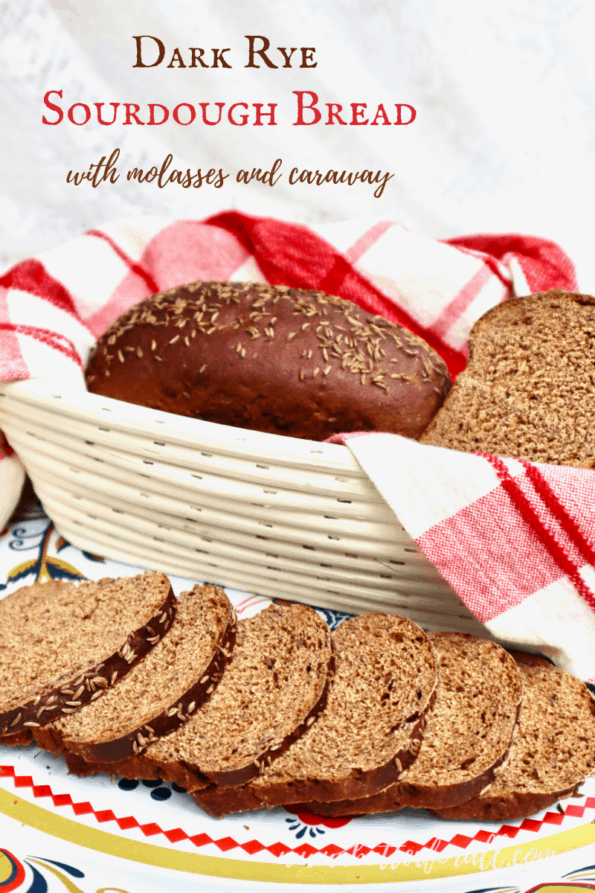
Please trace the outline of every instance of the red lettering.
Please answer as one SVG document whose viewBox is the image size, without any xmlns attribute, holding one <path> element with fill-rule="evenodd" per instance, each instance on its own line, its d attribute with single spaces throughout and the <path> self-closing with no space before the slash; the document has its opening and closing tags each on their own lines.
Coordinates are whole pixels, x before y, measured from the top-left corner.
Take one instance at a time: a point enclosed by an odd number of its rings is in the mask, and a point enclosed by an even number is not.
<svg viewBox="0 0 595 893">
<path fill-rule="evenodd" d="M 45 93 L 44 98 L 44 105 L 52 111 L 58 113 L 58 119 L 54 121 L 47 120 L 45 116 L 42 117 L 42 123 L 49 125 L 57 125 L 63 120 L 64 114 L 60 107 L 49 100 L 49 95 L 55 94 L 61 98 L 63 95 L 63 91 L 50 90 Z"/>
<path fill-rule="evenodd" d="M 408 104 L 404 103 L 394 103 L 397 110 L 397 120 L 393 123 L 396 125 L 407 125 L 412 123 L 416 118 L 417 114 L 416 109 L 412 106 Z M 409 120 L 403 120 L 402 115 L 402 109 L 407 109 L 411 112 Z"/>
<path fill-rule="evenodd" d="M 206 112 L 207 108 L 211 103 L 198 103 L 202 110 L 202 117 L 203 123 L 209 126 L 214 126 L 220 123 L 222 118 L 222 111 L 226 103 L 214 103 L 219 109 L 219 116 L 217 121 L 210 121 L 207 119 Z"/>
<path fill-rule="evenodd" d="M 326 125 L 331 125 L 335 123 L 335 122 L 341 125 L 345 125 L 348 123 L 346 121 L 342 120 L 339 113 L 342 111 L 342 105 L 335 103 L 327 103 L 328 113 L 328 120 L 326 121 Z"/>
<path fill-rule="evenodd" d="M 371 122 L 373 126 L 378 125 L 379 121 L 378 122 L 379 117 L 382 117 L 382 125 L 390 125 L 389 119 L 383 104 L 379 104 L 374 120 Z"/>
<path fill-rule="evenodd" d="M 308 126 L 318 123 L 321 119 L 321 112 L 316 108 L 319 97 L 314 91 L 292 91 L 298 98 L 298 116 L 296 121 L 293 126 L 303 125 Z M 304 111 L 311 111 L 315 118 L 309 122 L 304 119 Z M 310 105 L 304 104 L 304 98 L 307 94 L 310 98 Z"/>
<path fill-rule="evenodd" d="M 269 117 L 268 125 L 276 125 L 275 116 L 276 103 L 270 103 L 268 104 L 270 111 L 268 112 L 262 112 L 263 103 L 253 103 L 253 105 L 256 110 L 256 115 L 255 126 L 263 126 L 262 117 Z"/>
<path fill-rule="evenodd" d="M 169 116 L 169 112 L 168 108 L 161 104 L 157 103 L 149 103 L 148 106 L 150 113 L 149 121 L 147 123 L 150 125 L 160 125 L 164 123 L 168 120 Z M 161 120 L 155 120 L 155 108 L 160 108 L 164 114 Z"/>
<path fill-rule="evenodd" d="M 234 110 L 238 107 L 243 107 L 248 110 L 248 104 L 243 102 L 238 102 L 231 106 L 228 112 L 228 119 L 231 124 L 238 126 L 246 126 L 248 119 L 248 115 L 246 114 L 241 115 L 241 121 L 236 121 L 233 115 Z"/>
<path fill-rule="evenodd" d="M 173 117 L 176 122 L 177 123 L 183 126 L 187 126 L 195 120 L 196 116 L 196 112 L 195 107 L 187 103 L 181 103 L 173 109 Z M 190 116 L 189 120 L 185 122 L 181 120 L 180 121 L 179 110 L 184 107 L 189 108 Z"/>
<path fill-rule="evenodd" d="M 70 121 L 74 124 L 78 126 L 82 126 L 86 124 L 91 119 L 91 114 L 89 106 L 83 103 L 74 103 L 69 109 L 67 114 Z M 85 120 L 80 122 L 75 120 L 74 115 L 74 111 L 78 106 L 84 109 L 85 116 Z"/>
<path fill-rule="evenodd" d="M 364 111 L 367 107 L 366 103 L 351 103 L 352 112 L 352 116 L 351 125 L 365 125 L 369 123 L 369 119 L 363 120 L 360 120 L 364 113 Z"/>
<path fill-rule="evenodd" d="M 113 107 L 114 111 L 112 121 L 103 121 L 101 109 L 102 110 L 104 103 L 93 103 L 97 109 L 97 115 L 98 121 L 101 125 L 105 126 L 109 126 L 115 123 L 117 114 L 117 110 L 120 103 L 115 103 L 113 102 L 109 104 Z"/>
<path fill-rule="evenodd" d="M 140 106 L 138 104 L 130 103 L 124 103 L 124 107 L 126 111 L 126 115 L 124 123 L 126 125 L 131 125 L 133 122 L 139 125 L 144 125 L 145 122 L 143 122 L 136 116 L 140 110 Z"/>
</svg>

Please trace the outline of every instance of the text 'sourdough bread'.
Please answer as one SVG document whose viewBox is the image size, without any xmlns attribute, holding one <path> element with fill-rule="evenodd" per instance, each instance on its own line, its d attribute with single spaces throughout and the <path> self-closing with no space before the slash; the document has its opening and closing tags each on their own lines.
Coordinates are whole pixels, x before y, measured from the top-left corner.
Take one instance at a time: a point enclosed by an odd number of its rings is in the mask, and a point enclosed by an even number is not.
<svg viewBox="0 0 595 893">
<path fill-rule="evenodd" d="M 325 707 L 304 734 L 262 772 L 259 778 L 242 788 L 200 791 L 194 796 L 198 803 L 215 815 L 306 800 L 330 801 L 373 794 L 395 781 L 418 754 L 426 719 L 426 712 L 434 696 L 437 679 L 436 656 L 428 638 L 418 626 L 406 618 L 383 614 L 366 614 L 343 622 L 333 634 L 335 650 L 335 671 L 329 686 Z"/>
<path fill-rule="evenodd" d="M 468 452 L 482 451 L 505 457 L 517 457 L 536 462 L 591 467 L 595 464 L 595 389 L 593 385 L 593 371 L 595 359 L 595 297 L 559 291 L 551 291 L 506 301 L 490 310 L 474 325 L 469 338 L 469 361 L 442 407 L 421 438 L 421 442 Z"/>
<path fill-rule="evenodd" d="M 497 779 L 478 795 L 458 806 L 435 811 L 440 818 L 509 821 L 532 815 L 554 804 L 562 797 L 571 795 L 595 770 L 595 701 L 584 683 L 540 657 L 514 652 L 524 683 L 524 696 L 516 729 L 507 758 L 495 771 Z"/>
<path fill-rule="evenodd" d="M 110 764 L 142 752 L 155 739 L 174 730 L 188 720 L 213 692 L 233 651 L 236 632 L 235 612 L 222 589 L 211 585 L 196 586 L 191 591 L 182 593 L 177 602 L 176 616 L 169 630 L 151 652 L 122 679 L 109 688 L 101 698 L 35 732 L 34 736 L 40 746 L 51 752 L 76 754 L 88 761 L 106 763 L 104 771 L 110 771 Z"/>
<path fill-rule="evenodd" d="M 87 386 L 93 393 L 182 415 L 245 428 L 323 441 L 333 434 L 357 430 L 381 430 L 418 439 L 441 404 L 451 385 L 446 364 L 421 338 L 379 316 L 370 315 L 349 301 L 320 292 L 250 283 L 197 282 L 157 294 L 130 309 L 107 329 L 92 353 L 86 373 Z"/>
<path fill-rule="evenodd" d="M 4 743 L 24 743 L 32 732 L 62 716 L 73 714 L 82 706 L 102 696 L 106 688 L 125 676 L 160 640 L 169 628 L 175 616 L 176 600 L 167 577 L 159 573 L 146 573 L 131 578 L 111 579 L 76 584 L 55 581 L 23 587 L 0 601 L 0 672 L 3 682 L 0 698 L 0 736 Z"/>
<path fill-rule="evenodd" d="M 454 806 L 477 794 L 495 778 L 494 771 L 508 752 L 520 707 L 523 688 L 520 674 L 514 659 L 498 644 L 467 633 L 427 633 L 438 656 L 439 668 L 439 682 L 434 703 L 428 713 L 428 720 L 418 756 L 397 782 L 378 794 L 369 797 L 328 803 L 313 803 L 294 805 L 297 810 L 324 816 L 337 816 L 391 812 L 407 806 L 421 808 Z"/>
</svg>

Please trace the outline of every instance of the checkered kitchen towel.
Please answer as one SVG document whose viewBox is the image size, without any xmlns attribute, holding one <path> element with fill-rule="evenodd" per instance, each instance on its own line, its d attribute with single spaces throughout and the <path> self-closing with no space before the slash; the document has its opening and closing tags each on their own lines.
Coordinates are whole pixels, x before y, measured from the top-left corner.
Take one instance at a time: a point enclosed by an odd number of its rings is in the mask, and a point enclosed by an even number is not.
<svg viewBox="0 0 595 893">
<path fill-rule="evenodd" d="M 115 222 L 13 267 L 0 278 L 0 380 L 34 377 L 65 379 L 81 384 L 87 353 L 94 340 L 116 316 L 149 294 L 196 279 L 247 280 L 318 289 L 341 295 L 420 334 L 444 357 L 454 377 L 465 366 L 467 337 L 474 320 L 507 297 L 554 288 L 577 289 L 573 264 L 557 245 L 538 238 L 516 235 L 479 235 L 445 241 L 427 240 L 390 221 L 367 225 L 357 222 L 311 227 L 228 212 L 203 221 L 171 221 L 151 218 Z M 349 434 L 343 438 L 414 539 L 468 606 L 501 641 L 540 650 L 583 679 L 595 681 L 595 470 L 548 466 L 484 455 L 470 455 L 416 443 L 391 434 Z"/>
</svg>

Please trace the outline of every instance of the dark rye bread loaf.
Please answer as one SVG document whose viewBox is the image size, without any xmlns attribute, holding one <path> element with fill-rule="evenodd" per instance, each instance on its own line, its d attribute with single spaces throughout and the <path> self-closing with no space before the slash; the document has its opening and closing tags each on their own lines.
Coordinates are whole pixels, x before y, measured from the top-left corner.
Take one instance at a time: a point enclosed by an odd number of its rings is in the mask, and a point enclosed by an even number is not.
<svg viewBox="0 0 595 893">
<path fill-rule="evenodd" d="M 143 751 L 153 740 L 174 730 L 188 720 L 213 692 L 232 653 L 236 634 L 236 619 L 234 610 L 222 589 L 211 585 L 196 586 L 189 592 L 183 592 L 178 600 L 175 619 L 167 633 L 148 655 L 123 678 L 110 687 L 102 698 L 83 707 L 72 715 L 63 717 L 45 727 L 34 731 L 34 737 L 41 748 L 56 753 L 70 752 L 92 762 L 108 763 L 123 759 Z"/>
<path fill-rule="evenodd" d="M 575 793 L 579 785 L 595 772 L 595 701 L 586 686 L 579 680 L 541 658 L 529 654 L 513 653 L 524 681 L 524 696 L 518 723 L 507 758 L 496 771 L 496 780 L 478 795 L 458 806 L 435 811 L 435 815 L 449 819 L 509 821 L 532 815 L 554 804 L 561 798 Z"/>
<path fill-rule="evenodd" d="M 374 796 L 337 802 L 300 804 L 290 808 L 323 816 L 336 816 L 391 812 L 408 806 L 418 808 L 438 808 L 456 805 L 477 794 L 494 779 L 494 771 L 504 758 L 510 745 L 522 698 L 522 680 L 514 659 L 498 644 L 467 633 L 427 633 L 438 656 L 439 682 L 434 704 L 428 712 L 428 719 L 418 756 L 396 783 Z"/>
<path fill-rule="evenodd" d="M 483 451 L 502 456 L 514 456 L 537 462 L 592 467 L 595 463 L 595 390 L 593 386 L 593 365 L 595 354 L 595 297 L 559 291 L 551 291 L 507 301 L 493 308 L 474 325 L 469 338 L 469 361 L 443 406 L 421 439 L 425 443 L 469 452 Z"/>
<path fill-rule="evenodd" d="M 0 694 L 0 738 L 5 743 L 26 743 L 24 735 L 49 723 L 58 716 L 73 714 L 83 705 L 102 696 L 106 687 L 127 674 L 157 643 L 169 628 L 174 618 L 176 601 L 167 576 L 157 573 L 146 573 L 131 578 L 111 579 L 75 584 L 67 582 L 38 583 L 18 590 L 0 601 L 0 674 L 4 682 Z"/>
<path fill-rule="evenodd" d="M 158 294 L 131 308 L 107 329 L 92 353 L 85 376 L 90 392 L 170 412 L 234 426 L 322 441 L 336 433 L 358 430 L 380 430 L 418 438 L 431 420 L 450 388 L 449 372 L 440 357 L 418 337 L 383 318 L 366 313 L 351 302 L 319 292 L 249 283 L 197 282 Z"/>
<path fill-rule="evenodd" d="M 148 747 L 143 754 L 112 765 L 112 770 L 128 777 L 157 778 L 175 782 L 190 791 L 202 788 L 212 782 L 222 785 L 243 784 L 258 775 L 266 761 L 272 760 L 296 736 L 302 732 L 323 698 L 332 661 L 332 648 L 329 628 L 314 610 L 301 605 L 273 605 L 253 617 L 239 621 L 234 651 L 219 684 L 210 698 L 183 727 Z M 67 759 L 69 769 L 78 774 L 88 774 L 101 768 L 94 764 L 85 768 L 78 759 Z"/>
<path fill-rule="evenodd" d="M 435 652 L 423 631 L 408 619 L 384 614 L 368 614 L 344 621 L 333 634 L 336 667 L 329 688 L 325 707 L 304 734 L 262 772 L 259 778 L 243 788 L 210 790 L 195 793 L 196 802 L 213 815 L 309 800 L 330 801 L 373 794 L 395 781 L 416 756 L 421 742 L 426 712 L 435 692 L 437 677 Z"/>
</svg>

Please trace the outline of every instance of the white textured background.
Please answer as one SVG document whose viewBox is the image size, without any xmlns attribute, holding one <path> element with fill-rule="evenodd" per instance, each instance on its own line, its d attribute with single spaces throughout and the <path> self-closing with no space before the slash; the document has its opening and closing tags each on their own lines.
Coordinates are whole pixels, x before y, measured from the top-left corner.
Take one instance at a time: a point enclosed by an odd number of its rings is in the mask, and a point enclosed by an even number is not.
<svg viewBox="0 0 595 893">
<path fill-rule="evenodd" d="M 595 292 L 594 210 L 595 202 L 595 4 L 590 0 L 503 0 L 481 3 L 476 0 L 344 0 L 340 3 L 323 0 L 254 0 L 247 4 L 225 0 L 0 0 L 0 265 L 11 263 L 114 217 L 141 213 L 200 217 L 228 206 L 310 222 L 334 221 L 356 216 L 397 220 L 421 233 L 441 237 L 482 231 L 531 233 L 558 241 L 576 262 L 582 289 Z M 380 200 L 369 186 L 288 187 L 286 177 L 273 189 L 263 185 L 238 187 L 230 176 L 222 189 L 187 190 L 129 183 L 71 186 L 64 181 L 68 169 L 83 169 L 116 146 L 122 150 L 119 167 L 160 162 L 170 150 L 178 167 L 265 167 L 281 156 L 286 174 L 292 166 L 360 170 L 365 167 L 395 173 Z M 166 124 L 162 127 L 42 125 L 43 95 L 47 89 L 64 90 L 64 107 L 74 102 L 161 102 L 171 108 L 180 102 L 278 102 L 278 127 L 245 127 Z M 294 127 L 294 90 L 316 90 L 322 102 L 386 104 L 405 102 L 416 106 L 419 118 L 409 127 Z M 169 50 L 191 46 L 231 47 L 232 70 L 134 69 L 134 34 L 155 34 Z M 245 70 L 246 34 L 265 34 L 274 46 L 316 46 L 317 69 Z"/>
</svg>

